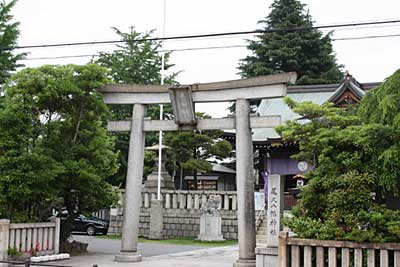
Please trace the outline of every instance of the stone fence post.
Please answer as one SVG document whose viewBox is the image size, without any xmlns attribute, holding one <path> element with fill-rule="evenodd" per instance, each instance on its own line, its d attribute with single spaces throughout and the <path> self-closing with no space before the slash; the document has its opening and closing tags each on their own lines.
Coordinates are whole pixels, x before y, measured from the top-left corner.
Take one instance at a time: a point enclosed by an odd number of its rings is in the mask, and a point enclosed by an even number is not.
<svg viewBox="0 0 400 267">
<path fill-rule="evenodd" d="M 279 235 L 279 239 L 278 258 L 278 267 L 287 267 L 287 252 L 288 254 L 287 248 L 287 244 L 286 244 L 288 236 L 288 232 L 280 232 Z"/>
<path fill-rule="evenodd" d="M 55 222 L 54 237 L 54 254 L 58 254 L 59 253 L 60 239 L 60 220 L 62 219 L 58 218 L 53 218 L 52 221 Z"/>
<path fill-rule="evenodd" d="M 10 221 L 11 220 L 5 219 L 0 219 L 0 260 L 7 260 L 8 252 L 9 235 Z M 1 264 L 0 262 L 0 266 L 4 266 Z"/>
<path fill-rule="evenodd" d="M 153 239 L 158 240 L 163 239 L 163 215 L 164 211 L 163 202 L 164 201 L 155 199 L 151 201 L 150 216 L 150 220 L 149 227 L 150 225 L 149 234 L 149 239 Z"/>
</svg>

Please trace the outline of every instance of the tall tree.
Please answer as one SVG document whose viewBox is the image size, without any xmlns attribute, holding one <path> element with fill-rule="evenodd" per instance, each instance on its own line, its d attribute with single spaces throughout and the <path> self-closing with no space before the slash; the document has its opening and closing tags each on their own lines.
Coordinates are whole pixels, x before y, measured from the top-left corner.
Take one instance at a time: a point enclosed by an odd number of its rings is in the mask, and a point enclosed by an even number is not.
<svg viewBox="0 0 400 267">
<path fill-rule="evenodd" d="M 116 28 L 113 28 L 116 33 L 124 44 L 118 45 L 118 49 L 111 53 L 101 52 L 93 62 L 107 68 L 112 82 L 117 83 L 146 84 L 160 84 L 161 80 L 162 57 L 160 49 L 162 44 L 158 41 L 150 40 L 153 36 L 153 31 L 143 33 L 135 31 L 132 26 L 129 32 L 124 32 Z M 119 158 L 120 168 L 115 176 L 110 178 L 110 182 L 117 185 L 124 182 L 126 177 L 129 140 L 129 134 L 125 133 L 113 133 L 117 138 L 116 149 L 120 151 Z M 111 105 L 110 109 L 115 119 L 125 119 L 131 117 L 132 113 L 132 105 Z M 150 105 L 147 111 L 147 115 L 154 119 L 159 119 L 159 105 Z M 151 171 L 153 161 L 148 151 L 146 151 L 145 171 L 144 176 L 147 176 Z M 158 141 L 158 136 L 156 133 L 146 134 L 146 145 L 152 145 Z M 165 84 L 173 84 L 177 73 L 173 73 L 165 77 Z M 172 108 L 168 105 L 164 107 L 164 113 L 165 117 L 172 117 Z M 165 53 L 165 71 L 174 65 L 168 64 L 170 53 Z"/>
<path fill-rule="evenodd" d="M 117 156 L 113 149 L 113 141 L 107 134 L 104 123 L 109 112 L 96 89 L 108 82 L 106 69 L 94 64 L 80 66 L 73 65 L 59 66 L 46 65 L 36 69 L 29 68 L 23 70 L 12 77 L 12 83 L 5 88 L 4 108 L 0 113 L 0 184 L 1 196 L 6 198 L 6 205 L 0 207 L 0 212 L 14 219 L 27 220 L 31 218 L 15 218 L 15 214 L 31 214 L 33 218 L 42 219 L 49 214 L 40 210 L 49 212 L 51 208 L 61 209 L 65 207 L 70 215 L 63 225 L 63 238 L 68 236 L 71 222 L 74 218 L 75 212 L 81 213 L 92 212 L 101 208 L 110 206 L 116 198 L 112 188 L 104 179 L 114 174 L 117 168 L 116 160 Z"/>
<path fill-rule="evenodd" d="M 116 28 L 113 28 L 116 33 L 124 44 L 118 45 L 118 49 L 110 53 L 100 52 L 95 61 L 96 63 L 109 69 L 109 74 L 113 82 L 118 83 L 151 84 L 160 84 L 161 80 L 161 68 L 162 58 L 160 53 L 161 45 L 161 41 L 147 40 L 153 37 L 153 31 L 143 33 L 135 31 L 133 27 L 131 27 L 130 32 L 124 32 Z M 168 63 L 170 53 L 165 53 L 165 69 L 167 70 L 174 65 Z M 176 74 L 171 75 L 166 77 L 165 83 L 169 84 L 173 82 Z"/>
<path fill-rule="evenodd" d="M 305 6 L 299 0 L 274 0 L 270 14 L 263 20 L 258 23 L 263 25 L 262 30 L 279 30 L 276 32 L 269 32 L 259 35 L 256 40 L 249 41 L 248 49 L 252 52 L 252 55 L 246 57 L 240 62 L 239 69 L 243 77 L 252 77 L 284 72 L 295 71 L 299 74 L 298 84 L 306 84 L 335 83 L 340 81 L 342 74 L 335 58 L 329 34 L 323 36 L 322 32 L 316 29 L 289 31 L 285 31 L 288 29 L 309 27 L 313 26 L 311 15 L 305 10 Z"/>
<path fill-rule="evenodd" d="M 13 50 L 17 44 L 17 40 L 20 32 L 18 31 L 19 22 L 12 22 L 13 16 L 10 14 L 11 10 L 15 5 L 17 1 L 15 0 L 8 2 L 7 4 L 4 0 L 0 2 L 0 86 L 3 86 L 5 82 L 16 69 L 22 65 L 17 63 L 17 61 L 22 59 L 26 55 L 22 53 L 16 54 L 13 51 Z"/>
</svg>

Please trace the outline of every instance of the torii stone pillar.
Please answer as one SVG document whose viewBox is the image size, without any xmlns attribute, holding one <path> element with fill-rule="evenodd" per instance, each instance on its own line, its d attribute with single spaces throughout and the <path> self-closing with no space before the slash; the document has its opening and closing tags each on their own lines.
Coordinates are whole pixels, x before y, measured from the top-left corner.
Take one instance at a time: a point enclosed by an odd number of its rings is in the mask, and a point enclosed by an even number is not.
<svg viewBox="0 0 400 267">
<path fill-rule="evenodd" d="M 252 171 L 253 169 L 253 156 L 250 123 L 250 105 L 248 100 L 244 99 L 237 99 L 235 107 L 236 109 L 236 174 L 237 192 L 238 210 L 237 208 L 238 226 L 239 254 L 239 258 L 234 264 L 235 267 L 248 266 L 255 266 L 255 255 L 256 239 L 255 224 L 254 220 L 255 216 L 254 205 L 254 180 Z"/>
<path fill-rule="evenodd" d="M 124 210 L 121 249 L 120 253 L 115 256 L 115 261 L 126 262 L 134 262 L 141 261 L 141 255 L 138 253 L 137 248 L 139 225 L 140 213 L 141 191 L 144 162 L 144 154 L 145 134 L 143 129 L 145 110 L 145 105 L 141 104 L 135 104 L 133 108 L 129 146 L 127 175 L 126 184 Z"/>
<path fill-rule="evenodd" d="M 129 85 L 125 84 L 113 85 L 108 85 L 100 90 L 106 104 L 134 104 L 132 120 L 126 121 L 109 121 L 108 126 L 109 131 L 131 131 L 130 141 L 127 180 L 124 207 L 124 216 L 122 236 L 121 252 L 115 257 L 115 261 L 140 261 L 141 257 L 137 250 L 140 212 L 141 189 L 144 159 L 144 140 L 145 132 L 150 131 L 215 130 L 236 129 L 237 177 L 238 212 L 239 244 L 239 257 L 233 266 L 240 267 L 255 267 L 255 247 L 254 180 L 252 172 L 253 162 L 251 135 L 251 128 L 271 128 L 280 125 L 281 121 L 280 116 L 268 116 L 250 117 L 250 111 L 249 100 L 281 97 L 286 95 L 287 83 L 295 82 L 297 75 L 293 72 L 246 79 L 175 87 L 152 85 Z M 194 102 L 224 102 L 227 101 L 236 101 L 236 118 L 195 119 Z M 144 120 L 145 104 L 172 103 L 174 110 L 174 120 Z"/>
</svg>

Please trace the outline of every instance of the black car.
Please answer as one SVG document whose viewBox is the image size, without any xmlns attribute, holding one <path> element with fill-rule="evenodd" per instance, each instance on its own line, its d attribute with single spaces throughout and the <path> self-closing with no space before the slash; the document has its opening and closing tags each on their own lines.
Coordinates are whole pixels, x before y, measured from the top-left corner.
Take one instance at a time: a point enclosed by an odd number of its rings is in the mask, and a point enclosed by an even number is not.
<svg viewBox="0 0 400 267">
<path fill-rule="evenodd" d="M 82 233 L 86 233 L 91 236 L 98 234 L 101 234 L 106 235 L 108 231 L 109 226 L 109 222 L 104 220 L 101 220 L 97 218 L 93 217 L 89 218 L 81 214 L 74 220 L 73 226 L 72 224 L 72 232 Z"/>
<path fill-rule="evenodd" d="M 108 231 L 109 226 L 109 222 L 104 220 L 99 219 L 93 216 L 94 217 L 87 217 L 81 214 L 79 214 L 75 219 L 72 225 L 72 232 L 75 233 L 87 233 L 87 234 L 92 236 L 97 234 L 101 234 L 106 235 Z M 63 211 L 49 218 L 49 220 L 50 220 L 55 217 L 59 217 L 61 220 L 65 220 L 68 216 L 68 212 L 64 209 Z"/>
</svg>

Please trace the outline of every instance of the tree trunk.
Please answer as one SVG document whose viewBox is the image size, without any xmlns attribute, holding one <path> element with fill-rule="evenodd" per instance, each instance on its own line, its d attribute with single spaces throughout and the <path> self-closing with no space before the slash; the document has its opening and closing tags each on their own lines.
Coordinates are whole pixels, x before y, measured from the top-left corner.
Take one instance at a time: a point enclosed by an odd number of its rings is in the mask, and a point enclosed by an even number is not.
<svg viewBox="0 0 400 267">
<path fill-rule="evenodd" d="M 197 169 L 194 169 L 193 172 L 194 189 L 194 190 L 198 190 L 197 177 Z M 197 159 L 197 152 L 195 148 L 193 151 L 193 158 L 196 159 Z"/>
<path fill-rule="evenodd" d="M 81 104 L 80 109 L 79 115 L 75 129 L 74 137 L 73 138 L 72 142 L 75 143 L 78 135 L 80 124 L 83 114 L 83 104 Z"/>
<path fill-rule="evenodd" d="M 182 188 L 183 186 L 183 169 L 184 168 L 180 167 L 180 190 L 184 189 Z"/>
<path fill-rule="evenodd" d="M 198 190 L 197 175 L 197 169 L 194 169 L 193 174 L 194 188 L 194 190 Z"/>
<path fill-rule="evenodd" d="M 61 220 L 61 230 L 60 237 L 61 241 L 66 241 L 69 236 L 70 238 L 72 231 L 72 225 L 74 221 L 77 216 L 74 211 L 75 211 L 75 206 L 74 195 L 69 195 L 65 196 L 65 201 L 64 203 L 66 207 L 68 214 L 65 220 Z"/>
</svg>

